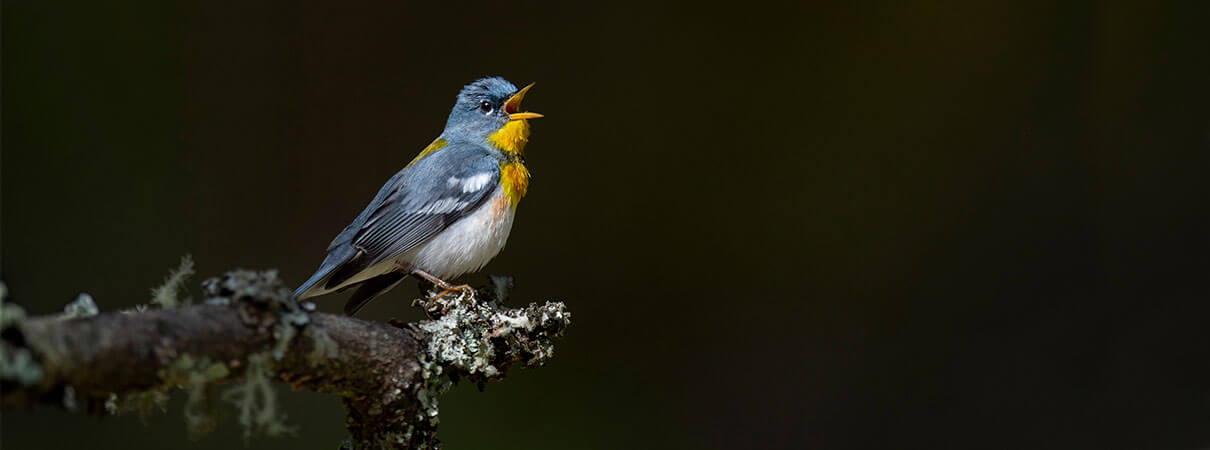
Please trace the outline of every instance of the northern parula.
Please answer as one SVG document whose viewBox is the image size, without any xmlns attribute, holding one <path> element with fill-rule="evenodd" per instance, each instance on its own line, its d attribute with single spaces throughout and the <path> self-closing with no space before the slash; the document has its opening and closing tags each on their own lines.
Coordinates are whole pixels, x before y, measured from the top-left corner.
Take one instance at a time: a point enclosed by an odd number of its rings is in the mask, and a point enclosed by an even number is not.
<svg viewBox="0 0 1210 450">
<path fill-rule="evenodd" d="M 482 268 L 506 245 L 518 203 L 526 193 L 530 178 L 522 156 L 531 130 L 527 121 L 543 115 L 520 110 L 520 103 L 532 84 L 520 90 L 500 76 L 478 79 L 462 88 L 441 135 L 385 183 L 367 207 L 328 245 L 326 257 L 315 273 L 294 292 L 295 298 L 302 299 L 358 286 L 343 310 L 352 316 L 371 299 L 389 290 L 410 274 L 429 281 L 449 292 L 471 289 L 467 285 L 453 286 L 445 280 Z"/>
</svg>

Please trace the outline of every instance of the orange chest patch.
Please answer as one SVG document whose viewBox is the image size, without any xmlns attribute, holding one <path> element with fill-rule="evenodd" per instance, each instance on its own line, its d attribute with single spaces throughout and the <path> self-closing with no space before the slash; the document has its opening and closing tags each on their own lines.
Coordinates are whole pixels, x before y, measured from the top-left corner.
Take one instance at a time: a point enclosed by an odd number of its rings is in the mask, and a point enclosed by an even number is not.
<svg viewBox="0 0 1210 450">
<path fill-rule="evenodd" d="M 526 167 L 520 162 L 505 162 L 500 165 L 501 184 L 506 198 L 510 206 L 515 209 L 522 197 L 524 197 L 527 191 L 530 179 L 530 174 Z"/>
</svg>

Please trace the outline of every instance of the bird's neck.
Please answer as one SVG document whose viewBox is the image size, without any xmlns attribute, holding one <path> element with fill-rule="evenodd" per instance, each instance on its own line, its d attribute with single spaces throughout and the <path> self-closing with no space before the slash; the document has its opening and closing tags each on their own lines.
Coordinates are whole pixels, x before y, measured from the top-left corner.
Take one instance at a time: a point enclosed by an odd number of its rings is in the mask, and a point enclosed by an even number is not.
<svg viewBox="0 0 1210 450">
<path fill-rule="evenodd" d="M 527 121 L 522 119 L 507 122 L 498 130 L 489 135 L 486 140 L 491 145 L 499 150 L 509 157 L 521 155 L 528 140 L 530 129 Z"/>
</svg>

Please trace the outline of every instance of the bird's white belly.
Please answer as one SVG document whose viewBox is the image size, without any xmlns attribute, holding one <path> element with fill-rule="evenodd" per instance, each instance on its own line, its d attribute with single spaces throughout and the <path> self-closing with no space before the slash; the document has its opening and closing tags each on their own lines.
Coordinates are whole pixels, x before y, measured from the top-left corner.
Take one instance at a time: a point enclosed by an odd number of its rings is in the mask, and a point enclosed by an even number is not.
<svg viewBox="0 0 1210 450">
<path fill-rule="evenodd" d="M 453 278 L 465 273 L 480 269 L 496 256 L 505 245 L 511 229 L 515 212 L 501 189 L 497 188 L 486 202 L 477 210 L 471 214 L 462 218 L 426 242 L 399 256 L 400 266 L 409 265 L 443 279 Z"/>
</svg>

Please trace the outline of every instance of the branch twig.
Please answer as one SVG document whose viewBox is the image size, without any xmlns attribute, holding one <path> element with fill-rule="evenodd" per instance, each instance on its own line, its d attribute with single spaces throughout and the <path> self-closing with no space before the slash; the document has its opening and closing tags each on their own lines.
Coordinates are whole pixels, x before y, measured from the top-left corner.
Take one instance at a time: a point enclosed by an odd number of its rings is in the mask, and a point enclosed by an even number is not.
<svg viewBox="0 0 1210 450">
<path fill-rule="evenodd" d="M 552 356 L 553 342 L 571 321 L 563 303 L 531 304 L 525 308 L 509 309 L 470 293 L 433 302 L 436 319 L 412 324 L 388 324 L 311 311 L 289 299 L 289 293 L 272 272 L 235 271 L 204 282 L 206 304 L 130 313 L 107 313 L 85 318 L 41 317 L 22 319 L 8 304 L 0 321 L 0 404 L 7 407 L 45 402 L 98 413 L 116 398 L 180 387 L 208 389 L 215 384 L 243 380 L 245 391 L 266 375 L 297 388 L 341 394 L 348 411 L 348 426 L 355 448 L 421 448 L 436 446 L 437 396 L 461 377 L 479 383 L 503 377 L 506 368 L 519 362 L 531 366 L 543 365 Z M 246 425 L 274 429 L 271 416 L 258 419 L 245 408 L 242 418 Z"/>
</svg>

